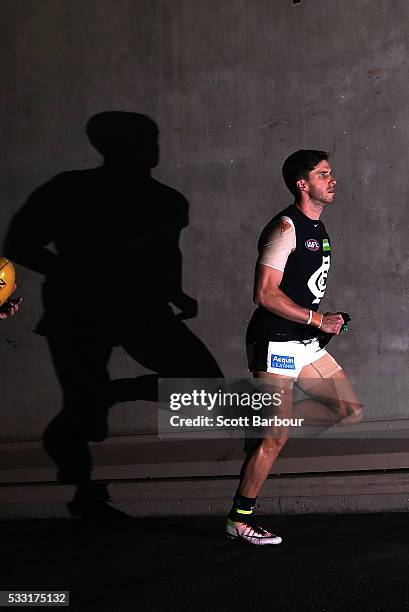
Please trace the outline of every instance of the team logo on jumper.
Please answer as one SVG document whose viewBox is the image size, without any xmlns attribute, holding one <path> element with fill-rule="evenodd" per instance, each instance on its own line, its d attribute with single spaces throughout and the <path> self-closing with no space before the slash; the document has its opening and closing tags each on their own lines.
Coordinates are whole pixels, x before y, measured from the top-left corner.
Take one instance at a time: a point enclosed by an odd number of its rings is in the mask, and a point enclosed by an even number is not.
<svg viewBox="0 0 409 612">
<path fill-rule="evenodd" d="M 319 250 L 320 246 L 319 242 L 315 239 L 308 239 L 307 241 L 306 239 L 305 245 L 309 250 L 314 251 L 314 252 Z"/>
<path fill-rule="evenodd" d="M 273 354 L 271 354 L 271 367 L 273 368 L 288 369 L 295 369 L 295 358 L 290 356 L 285 356 Z"/>
<path fill-rule="evenodd" d="M 322 264 L 318 270 L 311 276 L 308 282 L 308 287 L 315 298 L 312 303 L 315 304 L 319 304 L 321 300 L 324 296 L 326 288 L 326 284 L 328 273 L 330 266 L 330 255 L 326 255 L 322 257 Z"/>
<path fill-rule="evenodd" d="M 323 251 L 330 251 L 331 249 L 328 239 L 323 239 Z"/>
</svg>

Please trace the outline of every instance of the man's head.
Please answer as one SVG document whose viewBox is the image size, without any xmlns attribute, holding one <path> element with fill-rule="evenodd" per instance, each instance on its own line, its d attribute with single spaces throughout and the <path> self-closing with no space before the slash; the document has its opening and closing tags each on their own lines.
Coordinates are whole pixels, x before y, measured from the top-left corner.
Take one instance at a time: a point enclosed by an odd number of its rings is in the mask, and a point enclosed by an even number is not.
<svg viewBox="0 0 409 612">
<path fill-rule="evenodd" d="M 333 200 L 335 181 L 331 175 L 331 169 L 328 163 L 328 155 L 325 151 L 309 150 L 299 150 L 288 157 L 283 164 L 282 172 L 284 180 L 288 188 L 298 201 L 302 199 L 302 192 L 305 192 L 313 200 L 323 204 L 328 203 Z"/>
</svg>

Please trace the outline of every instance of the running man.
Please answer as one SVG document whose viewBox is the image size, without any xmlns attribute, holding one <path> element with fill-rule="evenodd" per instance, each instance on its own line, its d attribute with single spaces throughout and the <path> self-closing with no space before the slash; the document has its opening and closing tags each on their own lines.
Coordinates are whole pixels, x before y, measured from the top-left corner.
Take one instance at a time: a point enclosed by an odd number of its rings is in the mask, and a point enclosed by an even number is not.
<svg viewBox="0 0 409 612">
<path fill-rule="evenodd" d="M 336 181 L 332 175 L 327 152 L 300 149 L 285 160 L 282 171 L 285 183 L 295 198 L 295 202 L 273 218 L 263 231 L 259 243 L 259 255 L 256 268 L 254 300 L 257 306 L 249 325 L 246 339 L 249 369 L 272 394 L 279 390 L 282 398 L 279 415 L 286 418 L 294 416 L 304 418 L 306 424 L 332 425 L 339 423 L 346 425 L 357 423 L 362 419 L 362 408 L 345 373 L 337 362 L 323 347 L 331 336 L 339 334 L 344 319 L 340 313 L 319 313 L 318 309 L 325 292 L 331 257 L 330 239 L 320 218 L 322 212 L 334 199 Z M 261 440 L 256 440 L 243 465 L 240 481 L 226 525 L 227 535 L 233 539 L 241 539 L 255 545 L 278 544 L 283 540 L 249 521 L 260 490 L 288 437 L 288 428 L 281 427 L 269 430 Z M 295 381 L 308 398 L 293 404 L 292 389 Z"/>
</svg>

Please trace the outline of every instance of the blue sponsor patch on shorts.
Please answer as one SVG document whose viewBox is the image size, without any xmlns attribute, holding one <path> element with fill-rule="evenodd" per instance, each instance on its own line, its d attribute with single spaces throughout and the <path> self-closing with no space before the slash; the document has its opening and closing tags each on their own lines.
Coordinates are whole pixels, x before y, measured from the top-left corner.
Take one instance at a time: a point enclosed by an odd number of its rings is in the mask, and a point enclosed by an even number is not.
<svg viewBox="0 0 409 612">
<path fill-rule="evenodd" d="M 285 356 L 281 355 L 271 354 L 271 367 L 275 368 L 286 369 L 290 369 L 295 370 L 295 358 L 291 356 Z"/>
</svg>

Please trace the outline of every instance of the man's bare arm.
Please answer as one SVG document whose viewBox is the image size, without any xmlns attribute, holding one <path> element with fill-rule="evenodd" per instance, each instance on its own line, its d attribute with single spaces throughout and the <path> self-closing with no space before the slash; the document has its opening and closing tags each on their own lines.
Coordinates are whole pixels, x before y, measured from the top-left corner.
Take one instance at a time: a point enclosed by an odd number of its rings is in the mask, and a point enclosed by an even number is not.
<svg viewBox="0 0 409 612">
<path fill-rule="evenodd" d="M 297 323 L 307 324 L 310 317 L 310 310 L 298 305 L 285 294 L 279 287 L 284 273 L 274 268 L 258 263 L 256 271 L 256 277 L 254 293 L 254 302 L 273 313 L 281 317 Z M 341 327 L 344 321 L 341 315 L 337 313 L 326 313 L 322 315 L 322 322 L 319 328 L 325 332 L 338 334 Z M 316 320 L 311 322 L 316 327 L 318 327 Z"/>
</svg>

